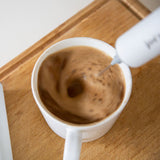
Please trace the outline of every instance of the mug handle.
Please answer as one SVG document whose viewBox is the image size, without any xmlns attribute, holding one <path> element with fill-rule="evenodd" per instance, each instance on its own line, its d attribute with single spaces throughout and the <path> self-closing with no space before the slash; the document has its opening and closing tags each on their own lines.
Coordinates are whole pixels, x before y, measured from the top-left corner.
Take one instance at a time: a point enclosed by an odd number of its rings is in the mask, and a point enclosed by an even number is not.
<svg viewBox="0 0 160 160">
<path fill-rule="evenodd" d="M 63 160 L 79 160 L 80 156 L 82 141 L 82 135 L 81 131 L 77 130 L 74 130 L 69 128 L 68 130 L 67 128 L 66 138 L 65 142 L 64 151 Z"/>
</svg>

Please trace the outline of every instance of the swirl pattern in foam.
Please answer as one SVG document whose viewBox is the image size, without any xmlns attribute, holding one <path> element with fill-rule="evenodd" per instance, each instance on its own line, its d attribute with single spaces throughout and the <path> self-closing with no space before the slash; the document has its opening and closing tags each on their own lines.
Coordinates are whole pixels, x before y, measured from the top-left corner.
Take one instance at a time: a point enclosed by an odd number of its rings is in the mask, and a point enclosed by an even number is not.
<svg viewBox="0 0 160 160">
<path fill-rule="evenodd" d="M 48 110 L 58 117 L 64 120 L 72 123 L 83 124 L 95 122 L 103 119 L 112 113 L 118 108 L 122 101 L 124 96 L 125 88 L 125 84 L 123 74 L 119 66 L 115 65 L 113 66 L 101 76 L 97 76 L 98 73 L 111 63 L 112 58 L 106 55 L 101 51 L 94 48 L 83 46 L 75 46 L 77 47 L 72 47 L 61 50 L 47 57 L 42 64 L 39 71 L 38 78 L 38 88 L 41 99 L 44 104 Z"/>
</svg>

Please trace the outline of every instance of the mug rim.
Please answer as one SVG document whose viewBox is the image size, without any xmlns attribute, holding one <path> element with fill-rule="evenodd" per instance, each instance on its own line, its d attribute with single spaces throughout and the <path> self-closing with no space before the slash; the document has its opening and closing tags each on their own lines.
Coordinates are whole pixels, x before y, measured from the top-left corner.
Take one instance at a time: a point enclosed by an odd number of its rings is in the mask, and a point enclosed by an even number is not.
<svg viewBox="0 0 160 160">
<path fill-rule="evenodd" d="M 44 51 L 37 60 L 34 66 L 31 77 L 31 87 L 33 96 L 39 109 L 42 110 L 47 113 L 48 117 L 49 116 L 59 123 L 60 123 L 66 126 L 67 127 L 79 129 L 91 128 L 102 125 L 107 122 L 109 121 L 116 116 L 120 114 L 126 105 L 128 101 L 131 94 L 132 86 L 132 78 L 131 73 L 129 67 L 125 64 L 123 63 L 119 64 L 125 80 L 125 94 L 123 99 L 119 107 L 112 113 L 110 115 L 99 121 L 86 124 L 78 124 L 69 122 L 62 119 L 55 115 L 47 109 L 41 100 L 40 95 L 39 97 L 37 82 L 36 76 L 38 75 L 39 69 L 43 61 L 50 55 L 56 52 L 50 53 L 49 52 L 51 49 L 63 43 L 67 43 L 67 41 L 72 41 L 72 40 L 76 41 L 80 40 L 85 41 L 93 41 L 97 43 L 100 43 L 105 46 L 109 47 L 110 51 L 112 52 L 110 56 L 112 56 L 112 58 L 115 54 L 115 48 L 112 47 L 112 46 L 105 42 L 101 40 L 88 37 L 73 37 L 75 38 L 71 38 L 65 39 L 54 44 Z M 126 82 L 126 79 L 124 71 L 123 72 L 122 68 L 126 68 L 125 69 L 128 75 L 130 82 Z M 79 46 L 90 46 L 88 45 L 76 45 Z M 129 84 L 127 89 L 126 83 L 130 83 Z M 69 47 L 65 47 L 61 49 L 58 50 L 61 50 Z M 91 46 L 91 47 L 96 48 L 98 47 Z M 72 45 L 69 46 L 72 47 Z M 99 50 L 101 50 L 100 48 Z"/>
</svg>

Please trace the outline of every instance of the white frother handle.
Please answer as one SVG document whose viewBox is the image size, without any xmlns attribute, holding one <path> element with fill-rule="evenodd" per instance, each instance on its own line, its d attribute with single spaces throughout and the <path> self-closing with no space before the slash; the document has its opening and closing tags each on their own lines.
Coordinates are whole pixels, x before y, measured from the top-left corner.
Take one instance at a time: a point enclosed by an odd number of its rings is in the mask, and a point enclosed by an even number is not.
<svg viewBox="0 0 160 160">
<path fill-rule="evenodd" d="M 142 65 L 160 54 L 160 7 L 152 13 L 133 27 L 118 38 L 116 42 L 116 49 L 118 56 L 121 61 L 122 62 L 126 63 L 129 66 L 134 67 L 138 67 Z"/>
</svg>

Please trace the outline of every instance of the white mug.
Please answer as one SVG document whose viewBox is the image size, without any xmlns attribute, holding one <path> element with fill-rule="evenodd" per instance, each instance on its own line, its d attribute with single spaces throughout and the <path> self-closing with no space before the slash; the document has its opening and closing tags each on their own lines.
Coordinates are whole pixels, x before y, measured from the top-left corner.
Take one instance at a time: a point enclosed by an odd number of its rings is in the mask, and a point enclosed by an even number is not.
<svg viewBox="0 0 160 160">
<path fill-rule="evenodd" d="M 49 126 L 56 134 L 65 139 L 65 144 L 64 151 L 63 160 L 79 160 L 82 142 L 87 142 L 95 140 L 106 134 L 113 125 L 117 119 L 124 108 L 129 99 L 131 93 L 132 85 L 132 79 L 130 71 L 127 65 L 123 64 L 124 63 L 119 64 L 120 67 L 124 75 L 125 83 L 126 86 L 125 91 L 124 98 L 119 108 L 110 115 L 101 121 L 83 125 L 76 124 L 70 123 L 59 118 L 53 114 L 49 111 L 48 110 L 42 102 L 39 95 L 37 86 L 37 82 L 39 69 L 43 61 L 51 54 L 53 54 L 58 51 L 62 49 L 74 46 L 87 46 L 99 49 L 108 55 L 112 57 L 114 57 L 115 53 L 115 49 L 111 46 L 103 41 L 91 38 L 83 37 L 75 37 L 77 38 L 72 38 L 63 40 L 53 45 L 49 48 L 40 56 L 35 65 L 32 74 L 31 82 L 32 92 L 35 100 L 42 114 Z"/>
</svg>

